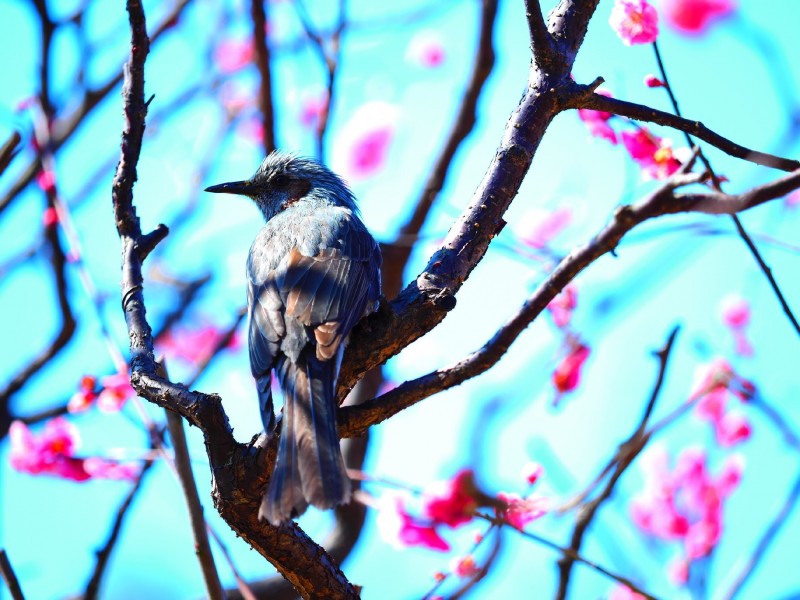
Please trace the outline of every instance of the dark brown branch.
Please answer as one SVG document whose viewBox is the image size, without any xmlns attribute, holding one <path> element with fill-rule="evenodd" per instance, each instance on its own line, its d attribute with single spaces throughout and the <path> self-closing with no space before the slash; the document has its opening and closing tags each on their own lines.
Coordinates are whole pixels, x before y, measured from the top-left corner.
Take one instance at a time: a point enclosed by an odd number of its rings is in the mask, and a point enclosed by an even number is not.
<svg viewBox="0 0 800 600">
<path fill-rule="evenodd" d="M 18 580 L 6 553 L 5 549 L 0 549 L 0 574 L 8 587 L 12 600 L 25 600 Z"/>
<path fill-rule="evenodd" d="M 726 600 L 732 600 L 740 594 L 749 579 L 767 555 L 769 548 L 774 541 L 778 533 L 790 517 L 800 498 L 800 476 L 799 474 L 788 495 L 757 543 L 741 570 L 736 576 L 734 582 L 728 592 L 722 597 Z"/>
<path fill-rule="evenodd" d="M 225 596 L 219 577 L 210 545 L 203 511 L 203 507 L 198 495 L 197 488 L 192 469 L 182 418 L 171 410 L 166 410 L 166 421 L 175 456 L 175 466 L 188 509 L 196 554 L 202 571 L 209 600 L 223 600 Z"/>
<path fill-rule="evenodd" d="M 118 542 L 124 521 L 134 500 L 141 488 L 145 477 L 154 463 L 152 460 L 146 460 L 139 474 L 117 511 L 108 539 L 101 549 L 97 551 L 97 560 L 92 574 L 88 582 L 83 595 L 83 600 L 94 600 L 98 598 L 101 584 L 113 550 Z"/>
<path fill-rule="evenodd" d="M 331 558 L 292 522 L 277 529 L 259 521 L 258 510 L 266 485 L 267 466 L 275 461 L 275 441 L 265 448 L 237 444 L 218 396 L 191 391 L 158 375 L 153 355 L 152 335 L 145 313 L 141 253 L 136 250 L 143 234 L 133 204 L 132 187 L 136 177 L 136 167 L 142 140 L 147 106 L 144 99 L 144 64 L 147 47 L 144 12 L 140 0 L 127 0 L 131 30 L 131 55 L 126 67 L 123 88 L 124 122 L 120 162 L 111 189 L 117 228 L 122 243 L 122 305 L 129 333 L 131 356 L 131 383 L 141 396 L 158 405 L 176 412 L 201 429 L 204 435 L 213 475 L 213 499 L 220 514 L 236 532 L 276 567 L 304 597 L 318 596 L 337 599 L 355 599 L 359 595 Z"/>
<path fill-rule="evenodd" d="M 274 122 L 274 106 L 272 98 L 272 86 L 270 50 L 268 42 L 267 20 L 266 7 L 270 4 L 265 0 L 251 0 L 251 12 L 253 27 L 253 41 L 256 53 L 256 64 L 261 78 L 259 90 L 258 100 L 262 118 L 262 143 L 265 155 L 276 149 Z"/>
<path fill-rule="evenodd" d="M 533 58 L 539 68 L 547 69 L 550 64 L 558 59 L 553 39 L 548 31 L 539 0 L 525 0 L 525 8 Z"/>
<path fill-rule="evenodd" d="M 545 281 L 541 283 L 521 308 L 484 346 L 456 364 L 402 384 L 384 395 L 360 406 L 343 408 L 339 413 L 339 432 L 342 437 L 361 434 L 365 428 L 382 421 L 429 396 L 459 384 L 486 371 L 498 362 L 521 332 L 544 310 L 549 302 L 580 272 L 604 254 L 615 249 L 624 235 L 638 225 L 655 217 L 683 212 L 720 210 L 725 213 L 744 207 L 750 208 L 756 204 L 743 203 L 736 197 L 714 192 L 707 194 L 674 194 L 676 187 L 703 181 L 704 175 L 687 173 L 694 161 L 690 161 L 669 181 L 649 196 L 634 205 L 621 206 L 616 211 L 610 223 L 588 243 L 575 249 L 559 263 Z M 784 178 L 754 189 L 759 200 L 769 197 L 777 198 L 785 185 Z M 800 188 L 800 177 L 792 174 L 792 185 Z"/>
<path fill-rule="evenodd" d="M 479 38 L 471 75 L 460 104 L 459 110 L 447 139 L 429 174 L 421 194 L 408 221 L 400 228 L 398 239 L 416 239 L 422 228 L 434 202 L 443 188 L 451 165 L 457 151 L 473 129 L 477 118 L 477 104 L 494 65 L 493 33 L 497 10 L 497 0 L 486 0 L 482 3 Z M 383 248 L 384 259 L 383 280 L 384 294 L 391 299 L 398 294 L 401 288 L 404 270 L 412 250 L 412 245 L 396 243 Z"/>
<path fill-rule="evenodd" d="M 729 155 L 761 165 L 785 171 L 792 171 L 800 169 L 800 161 L 788 159 L 749 149 L 733 142 L 711 130 L 699 121 L 694 121 L 646 106 L 597 94 L 579 95 L 580 99 L 576 103 L 574 107 L 605 111 L 640 121 L 650 122 L 670 127 L 694 136 L 708 143 Z"/>
<path fill-rule="evenodd" d="M 21 141 L 21 137 L 18 131 L 14 131 L 0 149 L 0 174 L 1 176 L 18 152 L 18 147 Z"/>
<path fill-rule="evenodd" d="M 613 460 L 615 467 L 604 488 L 597 497 L 582 506 L 578 512 L 570 543 L 570 549 L 576 552 L 580 550 L 583 539 L 591 523 L 601 506 L 612 494 L 617 483 L 626 470 L 643 449 L 649 440 L 649 436 L 645 435 L 648 423 L 663 384 L 669 357 L 678 331 L 677 327 L 672 330 L 662 349 L 655 353 L 659 361 L 659 367 L 657 377 L 647 405 L 643 415 L 635 430 L 627 440 L 621 444 L 617 455 Z M 568 591 L 574 560 L 565 554 L 558 562 L 559 582 L 556 598 L 560 600 L 567 598 Z"/>
</svg>

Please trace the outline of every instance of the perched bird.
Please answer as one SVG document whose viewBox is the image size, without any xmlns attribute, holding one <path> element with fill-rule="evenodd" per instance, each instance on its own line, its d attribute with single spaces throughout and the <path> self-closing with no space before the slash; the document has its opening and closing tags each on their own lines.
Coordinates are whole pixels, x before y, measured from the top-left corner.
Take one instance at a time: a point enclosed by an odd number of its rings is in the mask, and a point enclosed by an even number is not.
<svg viewBox="0 0 800 600">
<path fill-rule="evenodd" d="M 381 291 L 380 268 L 382 260 L 379 247 L 360 219 L 355 198 L 341 178 L 316 161 L 276 151 L 268 155 L 251 179 L 207 187 L 208 192 L 247 195 L 255 201 L 267 222 L 252 244 L 247 263 L 249 322 L 249 353 L 252 374 L 256 380 L 262 420 L 267 434 L 275 427 L 270 379 L 273 371 L 282 391 L 284 402 L 277 461 L 258 515 L 276 526 L 303 513 L 309 504 L 325 510 L 350 499 L 350 485 L 338 441 L 336 422 L 336 385 L 344 349 L 353 326 L 364 316 L 375 311 Z"/>
</svg>

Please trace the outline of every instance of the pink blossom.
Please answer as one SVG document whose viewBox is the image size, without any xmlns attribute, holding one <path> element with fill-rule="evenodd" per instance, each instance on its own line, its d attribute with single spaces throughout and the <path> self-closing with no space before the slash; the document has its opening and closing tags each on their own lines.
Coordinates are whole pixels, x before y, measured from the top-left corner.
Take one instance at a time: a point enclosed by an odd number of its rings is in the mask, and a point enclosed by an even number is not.
<svg viewBox="0 0 800 600">
<path fill-rule="evenodd" d="M 609 600 L 645 600 L 645 597 L 635 592 L 627 586 L 623 584 L 619 584 L 614 587 L 609 595 Z"/>
<path fill-rule="evenodd" d="M 337 159 L 341 164 L 337 167 L 348 179 L 355 180 L 364 179 L 374 175 L 384 167 L 388 154 L 390 145 L 394 137 L 397 117 L 397 108 L 382 102 L 370 102 L 357 109 L 342 129 L 337 142 Z"/>
<path fill-rule="evenodd" d="M 58 211 L 53 207 L 47 207 L 43 213 L 42 221 L 45 228 L 50 228 L 55 226 L 59 222 Z"/>
<path fill-rule="evenodd" d="M 645 0 L 616 0 L 609 21 L 612 28 L 626 45 L 647 44 L 655 42 L 658 35 L 658 16 L 656 10 Z"/>
<path fill-rule="evenodd" d="M 425 491 L 423 495 L 423 513 L 436 524 L 445 524 L 452 528 L 457 527 L 472 520 L 477 506 L 475 498 L 476 491 L 473 470 L 465 469 L 458 472 L 452 479 L 435 484 Z"/>
<path fill-rule="evenodd" d="M 423 31 L 416 34 L 410 41 L 406 51 L 406 59 L 428 69 L 440 67 L 444 63 L 446 56 L 444 46 L 439 36 L 435 32 L 427 31 Z"/>
<path fill-rule="evenodd" d="M 789 209 L 793 209 L 800 205 L 800 190 L 796 190 L 786 196 L 784 200 L 784 206 Z"/>
<path fill-rule="evenodd" d="M 52 170 L 44 169 L 36 175 L 36 182 L 39 188 L 48 193 L 54 193 L 56 188 L 55 189 L 56 181 L 55 174 Z"/>
<path fill-rule="evenodd" d="M 552 380 L 558 394 L 560 395 L 572 391 L 577 388 L 580 382 L 581 370 L 590 353 L 590 349 L 583 344 L 574 344 L 568 353 L 557 366 L 552 375 Z"/>
<path fill-rule="evenodd" d="M 614 114 L 604 111 L 599 111 L 588 109 L 578 109 L 578 117 L 584 122 L 592 136 L 607 140 L 613 144 L 617 144 L 617 138 L 616 133 L 608 122 Z M 598 88 L 594 93 L 608 97 L 613 97 L 612 93 L 608 90 L 603 88 Z"/>
<path fill-rule="evenodd" d="M 243 40 L 235 40 L 230 39 L 222 41 L 215 49 L 213 56 L 215 62 L 222 73 L 229 74 L 238 71 L 254 61 L 255 51 L 254 45 L 251 39 Z"/>
<path fill-rule="evenodd" d="M 91 477 L 83 467 L 83 461 L 72 456 L 80 441 L 77 428 L 61 416 L 47 422 L 42 433 L 37 437 L 20 421 L 11 422 L 9 433 L 11 447 L 10 458 L 11 466 L 18 471 L 33 474 L 51 475 L 76 481 L 85 481 Z"/>
<path fill-rule="evenodd" d="M 193 364 L 211 355 L 221 340 L 224 334 L 220 329 L 212 325 L 205 325 L 193 329 L 187 328 L 174 328 L 168 331 L 159 345 L 159 349 L 169 357 L 185 361 Z M 229 349 L 234 349 L 238 347 L 239 341 L 235 334 L 224 348 Z"/>
<path fill-rule="evenodd" d="M 526 482 L 531 486 L 535 484 L 539 479 L 542 475 L 544 471 L 542 465 L 536 462 L 529 462 L 522 468 L 522 475 Z"/>
<path fill-rule="evenodd" d="M 746 416 L 740 411 L 730 411 L 723 416 L 716 424 L 716 435 L 718 443 L 724 447 L 730 447 L 749 439 L 752 433 L 752 429 L 749 421 Z"/>
<path fill-rule="evenodd" d="M 577 304 L 577 291 L 575 285 L 569 284 L 546 306 L 556 326 L 563 329 L 569 325 L 574 310 Z"/>
<path fill-rule="evenodd" d="M 648 74 L 644 79 L 644 84 L 650 88 L 665 87 L 666 84 L 659 78 L 652 74 Z"/>
<path fill-rule="evenodd" d="M 667 575 L 670 581 L 677 585 L 683 585 L 687 583 L 689 576 L 689 568 L 690 562 L 684 558 L 679 558 L 670 562 L 667 567 Z"/>
<path fill-rule="evenodd" d="M 657 137 L 651 133 L 646 128 L 642 127 L 632 132 L 624 130 L 621 134 L 623 144 L 630 155 L 641 167 L 645 176 L 652 179 L 666 179 L 680 168 L 681 164 L 674 155 L 669 140 Z"/>
<path fill-rule="evenodd" d="M 421 546 L 440 551 L 449 551 L 449 545 L 438 533 L 434 525 L 421 523 L 411 516 L 405 509 L 405 498 L 399 494 L 387 494 L 382 498 L 376 523 L 379 531 L 383 539 L 397 547 Z"/>
<path fill-rule="evenodd" d="M 503 520 L 512 526 L 522 531 L 527 524 L 545 515 L 548 511 L 548 502 L 546 498 L 533 495 L 524 499 L 518 495 L 512 493 L 500 492 L 497 496 L 500 501 L 505 504 L 505 508 L 497 509 L 497 517 Z"/>
<path fill-rule="evenodd" d="M 572 210 L 567 206 L 562 206 L 552 211 L 526 215 L 526 221 L 522 238 L 523 243 L 535 249 L 539 250 L 547 247 L 553 239 L 563 231 L 570 223 L 572 219 Z"/>
<path fill-rule="evenodd" d="M 716 486 L 722 498 L 726 498 L 738 487 L 741 482 L 745 464 L 744 457 L 740 454 L 733 454 L 727 458 L 717 479 Z"/>
<path fill-rule="evenodd" d="M 103 479 L 118 480 L 135 481 L 141 472 L 141 468 L 134 464 L 122 464 L 112 460 L 108 460 L 100 457 L 89 457 L 83 460 L 83 468 L 90 477 Z"/>
<path fill-rule="evenodd" d="M 450 563 L 450 569 L 453 574 L 460 578 L 468 578 L 476 576 L 480 571 L 472 555 L 465 555 L 467 556 L 453 558 Z"/>
<path fill-rule="evenodd" d="M 720 307 L 724 323 L 729 327 L 733 329 L 740 329 L 744 327 L 749 323 L 750 317 L 750 306 L 747 300 L 737 295 L 729 295 L 723 299 Z"/>
<path fill-rule="evenodd" d="M 661 0 L 661 7 L 666 21 L 673 27 L 684 33 L 695 35 L 702 34 L 712 22 L 728 16 L 736 10 L 736 3 L 732 0 Z"/>
<path fill-rule="evenodd" d="M 98 399 L 97 384 L 97 380 L 94 376 L 86 375 L 80 379 L 79 390 L 70 399 L 67 406 L 68 412 L 73 413 L 81 412 L 86 410 Z"/>
<path fill-rule="evenodd" d="M 98 409 L 104 412 L 118 412 L 124 405 L 128 399 L 136 395 L 135 390 L 130 386 L 130 375 L 126 372 L 105 377 L 100 381 L 103 388 L 98 397 L 97 402 Z"/>
<path fill-rule="evenodd" d="M 319 125 L 323 116 L 328 109 L 329 98 L 327 92 L 325 91 L 312 95 L 308 95 L 301 100 L 301 105 L 299 117 L 300 124 L 309 129 L 316 129 Z"/>
</svg>

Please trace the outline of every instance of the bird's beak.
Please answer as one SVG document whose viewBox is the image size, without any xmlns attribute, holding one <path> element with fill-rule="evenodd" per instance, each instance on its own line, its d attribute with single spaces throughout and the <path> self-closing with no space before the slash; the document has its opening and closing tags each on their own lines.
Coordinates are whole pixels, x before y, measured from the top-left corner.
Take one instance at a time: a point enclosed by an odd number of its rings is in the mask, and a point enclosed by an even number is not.
<svg viewBox="0 0 800 600">
<path fill-rule="evenodd" d="M 253 191 L 253 185 L 250 181 L 247 180 L 243 181 L 239 181 L 224 183 L 207 187 L 204 191 L 215 193 L 222 193 L 244 195 L 252 195 Z"/>
</svg>

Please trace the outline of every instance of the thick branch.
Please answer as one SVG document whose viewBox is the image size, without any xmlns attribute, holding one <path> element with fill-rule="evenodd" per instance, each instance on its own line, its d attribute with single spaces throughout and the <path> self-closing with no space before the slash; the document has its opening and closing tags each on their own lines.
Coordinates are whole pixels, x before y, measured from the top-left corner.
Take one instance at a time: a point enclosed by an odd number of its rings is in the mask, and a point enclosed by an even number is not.
<svg viewBox="0 0 800 600">
<path fill-rule="evenodd" d="M 274 123 L 274 107 L 272 99 L 272 86 L 270 50 L 267 40 L 268 33 L 267 29 L 266 0 L 252 0 L 251 11 L 253 26 L 253 41 L 256 52 L 256 64 L 261 78 L 258 98 L 262 119 L 262 144 L 266 155 L 276 149 Z"/>
<path fill-rule="evenodd" d="M 382 421 L 427 397 L 461 383 L 486 371 L 499 361 L 519 335 L 546 307 L 557 294 L 584 269 L 603 255 L 614 250 L 626 233 L 647 220 L 668 214 L 694 211 L 707 212 L 712 208 L 726 213 L 742 207 L 750 208 L 758 204 L 750 204 L 724 194 L 674 194 L 675 187 L 702 181 L 704 175 L 688 173 L 689 164 L 660 188 L 638 203 L 619 207 L 610 222 L 588 243 L 575 249 L 559 263 L 549 276 L 542 282 L 516 314 L 504 324 L 484 346 L 457 363 L 403 384 L 380 397 L 357 407 L 342 408 L 339 412 L 339 432 L 342 437 L 360 434 L 365 428 Z M 777 198 L 787 185 L 785 180 L 790 178 L 795 189 L 800 187 L 800 176 L 794 174 L 747 192 L 760 200 L 768 197 Z"/>
</svg>

